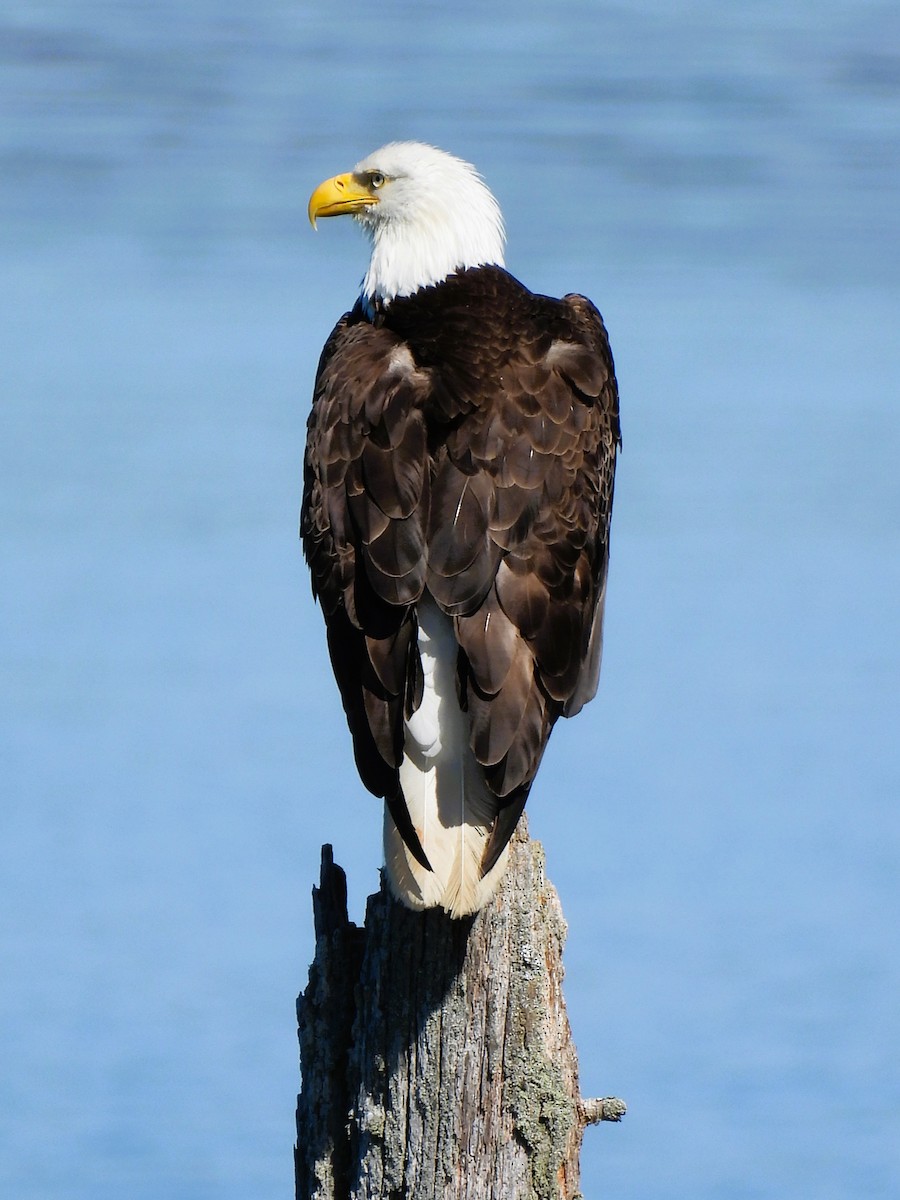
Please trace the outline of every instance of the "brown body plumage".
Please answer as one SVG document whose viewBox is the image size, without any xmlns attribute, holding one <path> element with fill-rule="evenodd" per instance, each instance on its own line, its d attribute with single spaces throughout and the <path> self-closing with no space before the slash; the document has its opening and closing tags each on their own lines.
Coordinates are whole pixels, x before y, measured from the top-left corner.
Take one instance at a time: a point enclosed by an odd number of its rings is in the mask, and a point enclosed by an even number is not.
<svg viewBox="0 0 900 1200">
<path fill-rule="evenodd" d="M 362 779 L 385 803 L 406 848 L 408 868 L 420 883 L 394 887 L 409 904 L 441 903 L 457 916 L 484 903 L 491 889 L 428 890 L 429 857 L 422 822 L 400 783 L 409 731 L 425 692 L 420 627 L 427 609 L 452 639 L 455 698 L 472 763 L 461 769 L 460 787 L 480 787 L 479 873 L 494 869 L 517 823 L 556 719 L 577 711 L 595 692 L 599 668 L 615 459 L 620 438 L 616 381 L 606 332 L 598 310 L 582 295 L 555 299 L 533 294 L 498 265 L 468 268 L 390 303 L 360 303 L 335 326 L 320 360 L 308 430 L 301 532 Z"/>
</svg>

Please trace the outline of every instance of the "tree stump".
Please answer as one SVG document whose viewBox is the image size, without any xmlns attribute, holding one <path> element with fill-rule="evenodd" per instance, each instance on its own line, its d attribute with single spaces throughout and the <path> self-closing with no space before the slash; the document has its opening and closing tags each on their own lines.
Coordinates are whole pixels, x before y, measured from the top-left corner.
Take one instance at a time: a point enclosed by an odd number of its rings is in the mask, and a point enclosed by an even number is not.
<svg viewBox="0 0 900 1200">
<path fill-rule="evenodd" d="M 333 863 L 330 846 L 323 847 L 320 886 L 313 889 L 316 951 L 306 990 L 297 1001 L 303 1084 L 297 1107 L 296 1192 L 298 1200 L 570 1200 L 579 1197 L 579 1153 L 586 1124 L 620 1118 L 626 1106 L 616 1099 L 582 1101 L 579 1094 L 577 1060 L 562 993 L 562 950 L 566 928 L 556 891 L 545 877 L 543 847 L 528 838 L 524 818 L 513 840 L 508 870 L 495 900 L 473 918 L 453 921 L 439 909 L 416 914 L 392 900 L 385 883 L 369 898 L 364 929 L 347 920 L 345 872 Z"/>
</svg>

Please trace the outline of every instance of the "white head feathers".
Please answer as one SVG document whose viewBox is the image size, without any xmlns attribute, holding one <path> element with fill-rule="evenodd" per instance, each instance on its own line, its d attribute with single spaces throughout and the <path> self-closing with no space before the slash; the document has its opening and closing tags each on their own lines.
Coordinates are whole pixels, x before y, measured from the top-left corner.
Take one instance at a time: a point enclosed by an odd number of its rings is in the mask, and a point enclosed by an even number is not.
<svg viewBox="0 0 900 1200">
<path fill-rule="evenodd" d="M 499 204 L 471 164 L 428 145 L 411 142 L 388 143 L 355 166 L 353 175 L 367 177 L 377 183 L 377 203 L 353 214 L 371 239 L 372 255 L 361 290 L 365 304 L 377 299 L 386 302 L 438 282 L 458 270 L 486 264 L 503 265 L 505 234 Z"/>
</svg>

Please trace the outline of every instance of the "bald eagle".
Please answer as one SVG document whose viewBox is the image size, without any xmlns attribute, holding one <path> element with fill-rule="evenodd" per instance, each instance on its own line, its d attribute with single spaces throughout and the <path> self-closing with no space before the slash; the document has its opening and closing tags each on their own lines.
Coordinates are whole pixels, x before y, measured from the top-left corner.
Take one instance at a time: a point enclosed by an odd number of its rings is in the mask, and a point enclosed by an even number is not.
<svg viewBox="0 0 900 1200">
<path fill-rule="evenodd" d="M 301 535 L 362 782 L 385 803 L 383 849 L 392 894 L 413 910 L 439 906 L 456 918 L 472 914 L 488 902 L 502 878 L 509 846 L 556 719 L 576 714 L 596 692 L 600 664 L 615 461 L 620 439 L 617 388 L 606 329 L 594 304 L 575 293 L 558 299 L 532 293 L 504 269 L 504 226 L 498 204 L 472 165 L 425 144 L 391 143 L 316 188 L 309 201 L 309 220 L 350 214 L 368 235 L 372 252 L 359 299 L 330 334 L 318 364 L 305 458 Z"/>
</svg>

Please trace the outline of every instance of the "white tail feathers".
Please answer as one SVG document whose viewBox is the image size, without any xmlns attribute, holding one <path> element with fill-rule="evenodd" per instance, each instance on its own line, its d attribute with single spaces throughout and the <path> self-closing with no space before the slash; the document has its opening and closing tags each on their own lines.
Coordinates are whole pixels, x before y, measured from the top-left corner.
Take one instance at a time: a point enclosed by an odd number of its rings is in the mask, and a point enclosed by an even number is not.
<svg viewBox="0 0 900 1200">
<path fill-rule="evenodd" d="M 394 896 L 410 908 L 419 909 L 441 906 L 453 917 L 464 917 L 481 909 L 494 895 L 506 867 L 508 849 L 504 848 L 497 862 L 486 875 L 482 875 L 481 865 L 496 810 L 496 799 L 485 797 L 486 785 L 481 778 L 464 779 L 460 789 L 460 771 L 442 770 L 441 764 L 421 772 L 410 766 L 408 758 L 401 769 L 402 786 L 412 820 L 432 869 L 427 871 L 409 852 L 386 808 L 384 817 L 384 848 L 388 882 Z"/>
<path fill-rule="evenodd" d="M 410 854 L 386 809 L 384 820 L 384 850 L 388 882 L 395 897 L 413 910 L 441 906 L 453 917 L 464 917 L 481 909 L 493 896 L 505 870 L 508 853 L 506 848 L 488 874 L 482 875 L 483 854 L 498 810 L 497 800 L 488 787 L 470 748 L 467 715 L 460 710 L 456 690 L 456 662 L 458 650 L 451 621 L 426 594 L 418 608 L 419 646 L 424 678 L 423 702 L 406 723 L 404 759 L 400 767 L 400 783 L 412 822 L 433 870 L 428 871 Z"/>
</svg>

